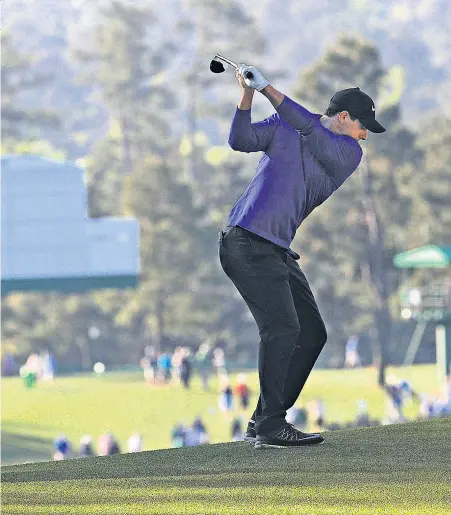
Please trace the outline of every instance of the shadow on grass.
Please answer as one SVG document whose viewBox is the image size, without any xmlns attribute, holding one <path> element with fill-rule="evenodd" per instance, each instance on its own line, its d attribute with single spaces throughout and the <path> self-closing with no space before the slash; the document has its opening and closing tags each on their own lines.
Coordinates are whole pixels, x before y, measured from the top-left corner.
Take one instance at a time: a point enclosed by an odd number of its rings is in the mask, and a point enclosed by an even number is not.
<svg viewBox="0 0 451 515">
<path fill-rule="evenodd" d="M 29 423 L 25 421 L 20 420 L 16 420 L 2 419 L 2 432 L 15 432 L 19 431 L 23 432 L 29 430 L 37 430 L 35 429 L 44 430 L 54 430 L 54 427 L 50 426 L 45 426 L 40 424 L 38 425 L 35 423 Z"/>
<path fill-rule="evenodd" d="M 51 439 L 27 435 L 23 435 L 3 430 L 1 442 L 2 465 L 6 465 L 39 461 L 47 461 L 52 459 L 52 441 Z"/>
</svg>

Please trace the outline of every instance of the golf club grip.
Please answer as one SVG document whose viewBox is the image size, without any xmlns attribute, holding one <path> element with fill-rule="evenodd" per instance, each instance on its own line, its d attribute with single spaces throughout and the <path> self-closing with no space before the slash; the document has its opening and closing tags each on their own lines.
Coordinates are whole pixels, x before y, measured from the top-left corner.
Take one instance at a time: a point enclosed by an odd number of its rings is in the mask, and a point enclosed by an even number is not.
<svg viewBox="0 0 451 515">
<path fill-rule="evenodd" d="M 249 71 L 247 72 L 245 72 L 245 78 L 250 79 L 248 80 L 252 80 L 254 77 L 253 73 Z"/>
</svg>

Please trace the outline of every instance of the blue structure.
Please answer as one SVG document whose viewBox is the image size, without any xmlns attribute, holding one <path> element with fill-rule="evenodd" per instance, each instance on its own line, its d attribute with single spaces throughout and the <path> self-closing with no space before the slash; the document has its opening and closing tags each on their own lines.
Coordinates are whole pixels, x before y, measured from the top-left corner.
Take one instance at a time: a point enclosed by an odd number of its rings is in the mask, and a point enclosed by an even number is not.
<svg viewBox="0 0 451 515">
<path fill-rule="evenodd" d="M 70 162 L 59 162 L 36 156 L 8 156 L 1 159 L 1 242 L 2 246 L 1 277 L 2 296 L 14 291 L 30 291 L 53 290 L 67 292 L 78 292 L 101 288 L 124 288 L 137 286 L 140 271 L 139 244 L 140 238 L 138 221 L 132 218 L 109 217 L 88 219 L 88 202 L 83 169 Z"/>
</svg>

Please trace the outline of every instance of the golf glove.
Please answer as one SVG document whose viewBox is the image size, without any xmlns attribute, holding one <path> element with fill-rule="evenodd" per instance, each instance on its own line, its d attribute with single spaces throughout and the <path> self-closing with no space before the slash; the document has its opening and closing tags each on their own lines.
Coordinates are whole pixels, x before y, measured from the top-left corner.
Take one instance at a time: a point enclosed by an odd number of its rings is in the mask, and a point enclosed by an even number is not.
<svg viewBox="0 0 451 515">
<path fill-rule="evenodd" d="M 245 82 L 248 86 L 253 88 L 260 92 L 263 89 L 270 84 L 268 80 L 266 80 L 258 69 L 253 66 L 248 66 L 244 64 L 240 64 L 238 68 L 239 71 L 243 77 Z M 253 75 L 253 79 L 246 78 L 245 73 L 250 71 Z"/>
</svg>

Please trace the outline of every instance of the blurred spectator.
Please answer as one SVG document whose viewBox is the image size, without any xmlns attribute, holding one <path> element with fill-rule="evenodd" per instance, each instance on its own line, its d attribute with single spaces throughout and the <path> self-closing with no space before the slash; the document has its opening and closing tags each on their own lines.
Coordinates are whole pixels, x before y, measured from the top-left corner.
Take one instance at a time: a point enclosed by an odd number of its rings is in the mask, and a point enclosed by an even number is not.
<svg viewBox="0 0 451 515">
<path fill-rule="evenodd" d="M 196 365 L 202 382 L 202 388 L 207 391 L 209 390 L 209 379 L 211 374 L 212 364 L 211 354 L 210 350 L 211 350 L 209 343 L 204 343 L 200 345 L 198 350 L 195 356 Z"/>
<path fill-rule="evenodd" d="M 410 402 L 414 399 L 421 401 L 420 397 L 413 389 L 407 380 L 403 379 L 401 380 L 397 378 L 395 374 L 388 374 L 384 387 L 383 387 L 388 397 L 388 401 L 386 413 L 384 421 L 385 424 L 404 422 L 408 420 L 403 413 L 404 403 L 407 398 Z"/>
<path fill-rule="evenodd" d="M 307 411 L 304 406 L 301 404 L 298 406 L 295 405 L 287 410 L 286 421 L 289 423 L 294 425 L 298 430 L 304 431 L 307 425 L 308 420 L 308 416 Z"/>
<path fill-rule="evenodd" d="M 186 427 L 185 432 L 184 446 L 189 447 L 196 446 L 200 444 L 200 436 L 198 432 L 196 431 L 191 427 Z"/>
<path fill-rule="evenodd" d="M 289 423 L 294 425 L 294 421 L 295 421 L 297 415 L 298 409 L 294 404 L 291 408 L 287 409 L 286 416 L 286 421 Z"/>
<path fill-rule="evenodd" d="M 25 364 L 24 366 L 20 367 L 19 372 L 20 376 L 23 380 L 24 384 L 26 388 L 31 388 L 35 385 L 37 381 L 37 377 L 35 372 L 30 369 L 28 369 Z"/>
<path fill-rule="evenodd" d="M 53 380 L 56 370 L 56 360 L 54 356 L 51 352 L 47 350 L 43 354 L 41 359 L 42 365 L 42 380 Z"/>
<path fill-rule="evenodd" d="M 158 359 L 158 355 L 153 346 L 147 345 L 144 350 L 144 356 L 140 362 L 140 366 L 143 368 L 144 378 L 147 384 L 155 384 L 157 380 Z"/>
<path fill-rule="evenodd" d="M 399 382 L 399 388 L 401 389 L 402 395 L 404 399 L 405 400 L 414 401 L 412 400 L 418 399 L 418 395 L 409 382 L 405 379 L 401 379 Z"/>
<path fill-rule="evenodd" d="M 141 452 L 142 448 L 142 437 L 140 433 L 134 433 L 128 438 L 127 443 L 127 449 L 128 453 Z"/>
<path fill-rule="evenodd" d="M 219 409 L 227 413 L 231 412 L 233 405 L 233 394 L 232 390 L 230 386 L 229 380 L 227 375 L 220 376 L 220 381 L 221 387 L 220 385 L 219 405 Z"/>
<path fill-rule="evenodd" d="M 158 374 L 160 375 L 164 382 L 168 383 L 171 379 L 171 370 L 172 366 L 171 357 L 167 352 L 163 352 L 158 358 L 158 363 L 157 361 L 158 369 Z"/>
<path fill-rule="evenodd" d="M 198 415 L 195 419 L 192 426 L 193 428 L 194 429 L 200 433 L 207 433 L 206 427 L 205 426 L 200 416 Z"/>
<path fill-rule="evenodd" d="M 92 447 L 92 437 L 89 435 L 84 435 L 80 440 L 80 442 L 78 454 L 79 457 L 88 457 L 93 456 L 95 455 L 94 451 Z"/>
<path fill-rule="evenodd" d="M 236 417 L 232 422 L 232 426 L 231 431 L 232 441 L 244 441 L 244 437 L 242 423 L 242 418 L 240 417 Z"/>
<path fill-rule="evenodd" d="M 355 421 L 355 425 L 358 427 L 368 427 L 370 424 L 370 420 L 369 418 L 367 402 L 362 399 L 357 401 L 357 412 Z"/>
<path fill-rule="evenodd" d="M 176 448 L 183 447 L 185 446 L 185 442 L 186 430 L 184 426 L 180 421 L 173 429 L 171 433 L 172 446 Z"/>
<path fill-rule="evenodd" d="M 433 403 L 432 407 L 433 415 L 436 416 L 445 416 L 451 414 L 451 378 L 447 377 L 445 380 L 442 392 L 437 400 Z"/>
<path fill-rule="evenodd" d="M 172 379 L 173 383 L 180 383 L 181 379 L 181 363 L 183 356 L 183 351 L 181 346 L 177 346 L 174 352 L 171 359 L 172 371 Z"/>
<path fill-rule="evenodd" d="M 185 388 L 189 388 L 192 372 L 191 352 L 188 347 L 184 347 L 181 351 L 180 373 L 180 377 L 181 381 Z"/>
<path fill-rule="evenodd" d="M 192 429 L 197 435 L 198 444 L 204 444 L 209 443 L 209 437 L 205 426 L 200 416 L 197 416 L 193 423 L 192 428 Z"/>
<path fill-rule="evenodd" d="M 68 439 L 65 435 L 61 435 L 56 438 L 54 442 L 54 446 L 56 450 L 53 456 L 53 461 L 58 461 L 66 459 L 70 457 L 72 450 L 71 445 Z"/>
<path fill-rule="evenodd" d="M 324 403 L 321 399 L 317 399 L 311 402 L 311 407 L 312 421 L 318 430 L 324 429 L 325 425 L 325 407 Z"/>
<path fill-rule="evenodd" d="M 100 435 L 97 441 L 97 452 L 98 456 L 107 456 L 110 444 L 110 435 L 107 433 Z"/>
<path fill-rule="evenodd" d="M 216 369 L 218 376 L 225 375 L 227 375 L 227 371 L 225 355 L 224 350 L 220 347 L 216 347 L 213 351 L 213 364 Z"/>
<path fill-rule="evenodd" d="M 403 413 L 404 399 L 409 390 L 408 383 L 406 382 L 402 383 L 396 376 L 395 374 L 389 374 L 383 387 L 387 395 L 388 399 L 387 407 L 384 421 L 386 424 L 404 422 L 407 420 Z"/>
<path fill-rule="evenodd" d="M 152 380 L 154 384 L 157 382 L 158 370 L 158 354 L 153 348 L 152 351 L 150 355 L 150 365 L 152 377 Z"/>
<path fill-rule="evenodd" d="M 97 448 L 97 452 L 99 456 L 106 456 L 120 453 L 120 449 L 119 445 L 117 441 L 112 433 L 105 433 L 100 436 L 98 440 Z"/>
<path fill-rule="evenodd" d="M 385 383 L 384 388 L 388 396 L 388 401 L 386 413 L 385 418 L 385 423 L 392 423 L 403 422 L 407 420 L 403 414 L 403 402 L 402 393 L 398 385 Z"/>
<path fill-rule="evenodd" d="M 429 395 L 425 394 L 419 394 L 420 401 L 419 414 L 420 418 L 428 418 L 434 416 L 434 404 L 432 400 Z"/>
<path fill-rule="evenodd" d="M 359 357 L 358 347 L 359 339 L 357 335 L 351 335 L 348 340 L 346 344 L 345 351 L 345 362 L 344 367 L 349 368 L 360 367 L 361 363 L 360 356 Z"/>
<path fill-rule="evenodd" d="M 43 368 L 42 365 L 42 360 L 41 356 L 37 353 L 32 353 L 28 358 L 26 364 L 25 362 L 25 367 L 35 373 L 36 377 L 36 381 L 38 381 L 42 379 Z"/>
<path fill-rule="evenodd" d="M 111 433 L 111 437 L 109 450 L 108 455 L 112 455 L 121 453 L 119 444 L 115 437 Z"/>
<path fill-rule="evenodd" d="M 29 388 L 33 387 L 42 377 L 42 361 L 40 357 L 37 353 L 33 353 L 28 356 L 26 363 L 19 369 L 20 376 L 23 378 L 26 387 Z"/>
<path fill-rule="evenodd" d="M 8 353 L 4 353 L 6 354 L 2 357 L 1 368 L 1 374 L 3 377 L 12 376 L 16 375 L 19 371 L 19 367 L 13 355 Z"/>
<path fill-rule="evenodd" d="M 240 406 L 243 410 L 247 409 L 249 405 L 249 399 L 250 391 L 247 385 L 247 375 L 243 373 L 239 373 L 237 377 L 237 383 L 234 388 L 233 393 L 238 396 L 239 400 Z"/>
</svg>

